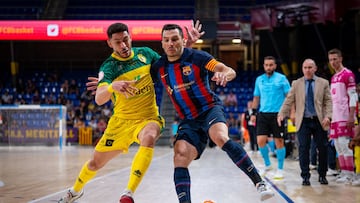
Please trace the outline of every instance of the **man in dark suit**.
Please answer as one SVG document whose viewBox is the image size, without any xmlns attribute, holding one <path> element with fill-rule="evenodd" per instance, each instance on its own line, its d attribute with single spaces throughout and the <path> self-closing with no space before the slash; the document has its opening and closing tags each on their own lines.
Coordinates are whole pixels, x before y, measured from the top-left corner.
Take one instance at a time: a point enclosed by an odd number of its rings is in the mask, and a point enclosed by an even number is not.
<svg viewBox="0 0 360 203">
<path fill-rule="evenodd" d="M 318 169 L 319 177 L 319 182 L 322 184 L 329 184 L 326 179 L 327 165 L 327 159 L 328 132 L 332 114 L 332 104 L 329 83 L 328 81 L 315 75 L 317 67 L 313 59 L 306 59 L 302 65 L 302 69 L 304 76 L 296 80 L 292 83 L 292 87 L 285 100 L 278 115 L 278 124 L 281 125 L 281 121 L 288 116 L 293 120 L 297 129 L 297 135 L 299 143 L 299 159 L 301 171 L 301 176 L 303 179 L 302 185 L 310 185 L 309 152 L 311 140 L 311 136 L 313 136 L 319 155 L 319 165 Z"/>
</svg>

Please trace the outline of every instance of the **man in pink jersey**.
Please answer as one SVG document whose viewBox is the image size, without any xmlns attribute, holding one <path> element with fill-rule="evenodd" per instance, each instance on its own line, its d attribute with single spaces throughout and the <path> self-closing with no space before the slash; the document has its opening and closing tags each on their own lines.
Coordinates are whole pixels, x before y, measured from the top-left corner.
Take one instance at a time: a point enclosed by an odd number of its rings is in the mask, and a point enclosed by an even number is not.
<svg viewBox="0 0 360 203">
<path fill-rule="evenodd" d="M 355 76 L 352 71 L 342 65 L 342 54 L 340 50 L 336 49 L 333 49 L 328 52 L 329 63 L 336 72 L 331 79 L 331 93 L 333 105 L 333 112 L 330 130 L 330 136 L 334 141 L 335 147 L 337 151 L 341 174 L 336 181 L 338 183 L 342 183 L 351 184 L 354 177 L 354 162 L 353 151 L 347 147 L 350 140 L 354 135 L 355 109 L 358 97 L 356 90 Z"/>
</svg>

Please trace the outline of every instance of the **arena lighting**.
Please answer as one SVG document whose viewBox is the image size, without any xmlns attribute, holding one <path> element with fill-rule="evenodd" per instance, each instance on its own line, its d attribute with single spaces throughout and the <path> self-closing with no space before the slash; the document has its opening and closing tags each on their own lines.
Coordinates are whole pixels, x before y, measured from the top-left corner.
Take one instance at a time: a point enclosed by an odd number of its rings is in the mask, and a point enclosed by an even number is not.
<svg viewBox="0 0 360 203">
<path fill-rule="evenodd" d="M 203 40 L 202 39 L 198 39 L 196 42 L 196 44 L 202 44 L 203 42 Z"/>
<path fill-rule="evenodd" d="M 241 39 L 239 38 L 234 38 L 233 40 L 232 38 L 232 43 L 237 44 L 241 43 Z"/>
</svg>

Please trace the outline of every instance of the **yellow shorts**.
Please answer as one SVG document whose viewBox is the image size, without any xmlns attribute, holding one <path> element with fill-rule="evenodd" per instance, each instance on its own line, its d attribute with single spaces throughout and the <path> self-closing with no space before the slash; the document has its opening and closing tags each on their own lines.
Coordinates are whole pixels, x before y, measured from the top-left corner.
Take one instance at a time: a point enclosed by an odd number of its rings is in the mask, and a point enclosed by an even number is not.
<svg viewBox="0 0 360 203">
<path fill-rule="evenodd" d="M 120 150 L 124 153 L 127 153 L 130 145 L 135 142 L 139 144 L 138 135 L 139 133 L 148 123 L 153 122 L 159 125 L 161 132 L 165 125 L 165 121 L 163 117 L 160 116 L 153 118 L 138 120 L 130 120 L 119 118 L 121 117 L 112 116 L 108 122 L 107 127 L 99 142 L 98 142 L 94 150 L 101 152 L 106 152 L 111 151 Z"/>
</svg>

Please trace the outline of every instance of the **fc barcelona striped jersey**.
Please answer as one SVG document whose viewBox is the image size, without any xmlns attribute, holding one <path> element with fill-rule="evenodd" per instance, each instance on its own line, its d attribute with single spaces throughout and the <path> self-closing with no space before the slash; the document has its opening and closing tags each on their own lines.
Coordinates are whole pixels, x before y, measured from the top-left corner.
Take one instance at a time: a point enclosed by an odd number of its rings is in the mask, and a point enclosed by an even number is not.
<svg viewBox="0 0 360 203">
<path fill-rule="evenodd" d="M 122 94 L 115 91 L 112 95 L 112 101 L 114 105 L 113 114 L 128 119 L 133 119 L 157 117 L 159 115 L 158 108 L 156 104 L 155 91 L 154 85 L 150 73 L 150 66 L 160 57 L 156 52 L 149 48 L 145 47 L 141 47 L 137 48 L 132 48 L 131 56 L 127 58 L 122 58 L 117 55 L 113 54 L 104 62 L 100 68 L 99 77 L 99 86 L 112 83 L 114 81 L 122 80 L 127 81 L 135 80 L 137 81 L 134 86 L 138 89 L 132 96 L 130 94 L 128 98 Z"/>
<path fill-rule="evenodd" d="M 169 62 L 166 56 L 162 56 L 157 62 L 153 64 L 152 70 L 152 77 L 155 82 L 161 82 L 171 99 L 180 118 L 183 119 L 192 119 L 197 118 L 200 114 L 213 107 L 214 105 L 221 104 L 220 100 L 210 88 L 209 78 L 210 70 L 213 70 L 215 65 L 218 63 L 211 55 L 206 52 L 188 48 L 184 48 L 184 52 L 179 60 L 174 62 Z"/>
</svg>

